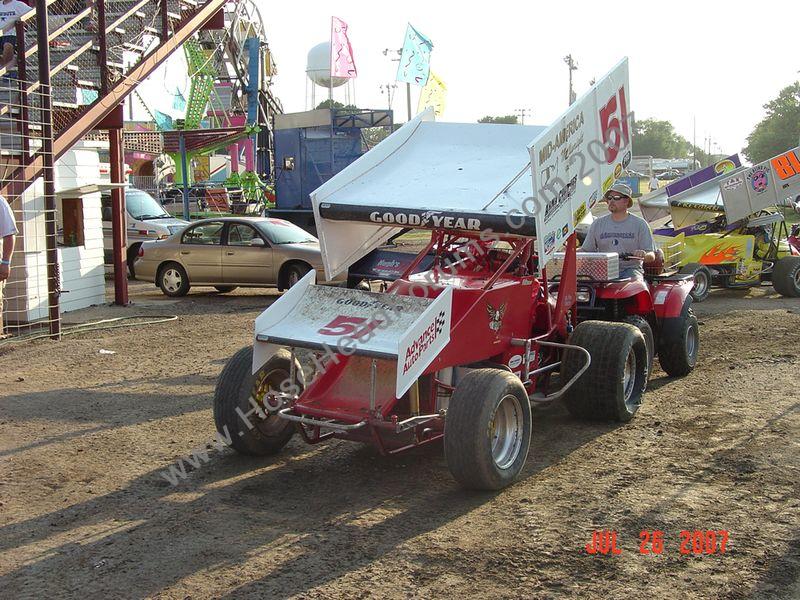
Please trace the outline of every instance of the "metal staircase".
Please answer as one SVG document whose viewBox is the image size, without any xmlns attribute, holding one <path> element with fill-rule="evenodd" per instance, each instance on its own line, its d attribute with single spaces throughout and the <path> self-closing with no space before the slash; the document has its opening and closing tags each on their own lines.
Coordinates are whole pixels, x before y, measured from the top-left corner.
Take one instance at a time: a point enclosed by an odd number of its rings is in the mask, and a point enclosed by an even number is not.
<svg viewBox="0 0 800 600">
<path fill-rule="evenodd" d="M 122 101 L 147 77 L 201 28 L 224 28 L 224 0 L 93 0 L 87 4 L 85 0 L 35 0 L 36 9 L 22 16 L 16 24 L 16 64 L 0 68 L 0 191 L 23 216 L 20 223 L 22 252 L 15 250 L 12 268 L 21 275 L 26 289 L 46 280 L 48 320 L 51 336 L 60 337 L 59 298 L 61 293 L 56 233 L 55 162 L 93 129 L 108 130 L 111 183 L 123 182 Z M 128 303 L 125 257 L 124 193 L 119 186 L 112 191 L 112 215 L 114 254 L 115 302 L 123 306 Z M 39 275 L 39 265 L 46 266 L 46 279 Z M 27 291 L 18 296 L 24 300 L 30 297 Z M 37 246 L 43 238 L 45 249 Z"/>
<path fill-rule="evenodd" d="M 17 196 L 41 174 L 44 166 L 42 145 L 27 141 L 42 135 L 35 124 L 32 131 L 28 123 L 48 123 L 52 114 L 52 161 L 56 160 L 90 130 L 101 126 L 138 84 L 202 27 L 224 27 L 222 11 L 227 0 L 94 0 L 94 8 L 89 8 L 80 0 L 71 3 L 76 12 L 54 13 L 54 3 L 38 0 L 37 5 L 49 4 L 45 20 L 36 10 L 28 13 L 17 24 L 17 67 L 18 91 L 4 85 L 6 98 L 0 97 L 0 132 L 15 132 L 16 147 L 0 148 L 5 157 L 5 169 L 0 168 L 0 195 Z M 47 29 L 49 76 L 42 77 L 39 63 L 41 56 L 39 39 L 43 29 Z M 8 74 L 9 69 L 0 69 L 0 77 Z M 46 97 L 53 110 L 43 102 Z"/>
</svg>

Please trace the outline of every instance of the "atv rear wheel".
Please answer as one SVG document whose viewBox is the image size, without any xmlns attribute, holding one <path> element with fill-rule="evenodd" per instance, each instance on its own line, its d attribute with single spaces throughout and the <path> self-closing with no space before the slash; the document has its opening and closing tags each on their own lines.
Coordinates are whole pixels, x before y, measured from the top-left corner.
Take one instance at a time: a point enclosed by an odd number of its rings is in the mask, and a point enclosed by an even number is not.
<svg viewBox="0 0 800 600">
<path fill-rule="evenodd" d="M 641 330 L 631 324 L 596 321 L 584 321 L 576 327 L 569 339 L 569 343 L 586 349 L 591 356 L 591 364 L 581 377 L 564 395 L 565 404 L 571 415 L 578 418 L 595 420 L 630 421 L 640 407 L 649 376 L 647 343 Z M 562 381 L 567 382 L 578 372 L 585 362 L 585 356 L 578 351 L 566 350 L 562 362 Z"/>
<path fill-rule="evenodd" d="M 500 369 L 485 368 L 471 371 L 458 384 L 450 399 L 446 415 L 444 443 L 446 461 L 453 476 L 461 485 L 470 489 L 497 490 L 512 484 L 525 464 L 531 440 L 532 424 L 531 408 L 527 394 L 520 380 L 511 373 Z"/>
<path fill-rule="evenodd" d="M 276 453 L 286 445 L 296 430 L 294 424 L 274 414 L 268 414 L 265 409 L 264 398 L 268 391 L 282 391 L 282 384 L 290 379 L 291 354 L 285 350 L 280 350 L 253 375 L 252 370 L 253 348 L 249 346 L 240 350 L 229 360 L 218 379 L 214 399 L 214 417 L 217 430 L 238 453 L 248 455 L 267 455 Z M 301 370 L 299 363 L 295 359 L 296 385 L 302 392 Z"/>
<path fill-rule="evenodd" d="M 774 266 L 772 276 L 772 284 L 774 289 L 780 294 L 786 297 L 800 297 L 800 257 L 794 256 L 787 256 L 779 259 Z"/>
<path fill-rule="evenodd" d="M 711 271 L 704 265 L 697 263 L 689 263 L 679 270 L 681 274 L 692 274 L 694 279 L 694 284 L 690 294 L 695 302 L 702 302 L 709 296 L 712 279 Z"/>
<path fill-rule="evenodd" d="M 663 370 L 669 375 L 674 377 L 687 375 L 696 366 L 700 342 L 698 321 L 691 308 L 686 306 L 681 317 L 673 319 L 666 320 L 662 326 L 659 348 L 659 362 Z"/>
<path fill-rule="evenodd" d="M 655 355 L 655 340 L 652 328 L 647 320 L 640 315 L 629 315 L 622 319 L 622 322 L 627 323 L 636 327 L 641 331 L 645 340 L 648 353 L 648 372 L 652 372 L 652 366 Z"/>
</svg>

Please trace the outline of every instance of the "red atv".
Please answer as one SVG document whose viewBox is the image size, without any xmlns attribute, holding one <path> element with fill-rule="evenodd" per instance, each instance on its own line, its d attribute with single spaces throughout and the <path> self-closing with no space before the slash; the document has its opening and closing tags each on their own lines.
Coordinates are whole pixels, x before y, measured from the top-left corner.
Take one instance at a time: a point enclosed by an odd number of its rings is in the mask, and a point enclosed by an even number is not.
<svg viewBox="0 0 800 600">
<path fill-rule="evenodd" d="M 686 374 L 695 366 L 699 338 L 696 318 L 691 314 L 691 278 L 655 275 L 647 281 L 577 281 L 575 235 L 569 237 L 559 282 L 553 288 L 538 271 L 533 238 L 505 233 L 486 240 L 482 232 L 434 228 L 429 245 L 385 293 L 313 285 L 313 271 L 276 301 L 256 321 L 256 342 L 232 356 L 218 380 L 213 411 L 218 431 L 241 454 L 264 455 L 278 452 L 296 433 L 312 444 L 333 437 L 371 443 L 387 455 L 443 439 L 447 465 L 457 481 L 468 488 L 499 489 L 515 481 L 524 466 L 531 441 L 531 403 L 547 403 L 561 398 L 574 417 L 628 422 L 641 406 L 654 354 L 670 375 Z M 431 268 L 421 273 L 412 273 L 431 250 L 435 256 Z M 297 348 L 316 368 L 306 375 L 298 358 Z"/>
<path fill-rule="evenodd" d="M 656 261 L 644 267 L 645 279 L 607 279 L 591 277 L 592 268 L 579 258 L 577 302 L 578 322 L 596 319 L 632 324 L 641 331 L 647 343 L 650 363 L 657 356 L 662 369 L 670 376 L 685 376 L 695 367 L 699 345 L 699 326 L 692 309 L 693 300 L 690 294 L 693 284 L 692 275 L 682 274 L 675 270 L 664 271 L 663 254 L 658 250 Z M 629 260 L 637 258 L 629 254 L 620 254 L 618 259 Z M 551 284 L 551 292 L 558 293 L 558 284 Z"/>
</svg>

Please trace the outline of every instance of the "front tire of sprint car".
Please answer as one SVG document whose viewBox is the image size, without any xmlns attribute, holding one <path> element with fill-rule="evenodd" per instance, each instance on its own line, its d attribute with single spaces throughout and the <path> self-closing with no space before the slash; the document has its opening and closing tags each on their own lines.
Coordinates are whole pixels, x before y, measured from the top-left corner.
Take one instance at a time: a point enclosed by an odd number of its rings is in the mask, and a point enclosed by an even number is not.
<svg viewBox="0 0 800 600">
<path fill-rule="evenodd" d="M 253 347 L 247 346 L 233 355 L 224 368 L 217 381 L 214 398 L 214 418 L 217 430 L 230 446 L 240 454 L 260 456 L 277 453 L 287 444 L 295 431 L 294 423 L 273 414 L 255 410 L 250 400 L 251 396 L 260 408 L 264 408 L 264 396 L 269 391 L 281 391 L 281 384 L 290 378 L 291 354 L 284 349 L 278 350 L 254 375 L 252 371 Z M 299 393 L 303 389 L 302 372 L 299 363 L 295 360 L 296 385 Z"/>
<path fill-rule="evenodd" d="M 492 368 L 483 368 L 471 371 L 458 383 L 449 402 L 445 423 L 444 445 L 446 461 L 453 477 L 463 486 L 470 489 L 487 490 L 498 490 L 514 483 L 525 463 L 530 445 L 532 430 L 532 419 L 530 403 L 526 392 L 520 380 L 510 372 Z"/>
</svg>

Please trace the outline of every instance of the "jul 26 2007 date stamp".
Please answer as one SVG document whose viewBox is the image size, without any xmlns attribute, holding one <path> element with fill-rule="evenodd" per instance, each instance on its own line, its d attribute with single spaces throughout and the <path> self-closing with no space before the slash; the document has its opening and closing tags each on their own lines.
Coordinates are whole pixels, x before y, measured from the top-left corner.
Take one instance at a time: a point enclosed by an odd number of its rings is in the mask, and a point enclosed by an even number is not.
<svg viewBox="0 0 800 600">
<path fill-rule="evenodd" d="M 679 555 L 725 554 L 728 548 L 729 534 L 728 530 L 680 530 L 677 539 L 668 539 L 663 530 L 642 530 L 639 535 L 638 553 L 644 555 L 658 555 L 677 551 Z M 585 551 L 592 555 L 619 555 L 623 553 L 622 542 L 616 530 L 594 530 L 590 540 L 585 546 Z"/>
</svg>

